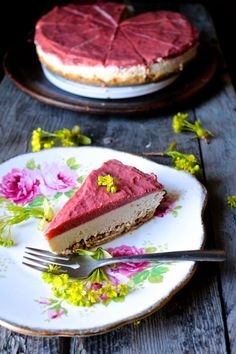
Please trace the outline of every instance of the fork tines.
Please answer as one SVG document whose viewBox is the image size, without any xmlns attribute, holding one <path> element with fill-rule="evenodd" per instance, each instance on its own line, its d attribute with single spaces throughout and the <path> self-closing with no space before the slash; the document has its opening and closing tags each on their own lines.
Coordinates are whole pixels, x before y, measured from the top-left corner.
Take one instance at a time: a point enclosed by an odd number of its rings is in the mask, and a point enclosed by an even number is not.
<svg viewBox="0 0 236 354">
<path fill-rule="evenodd" d="M 27 251 L 28 250 L 34 252 L 34 253 L 44 255 L 50 257 L 64 259 L 69 259 L 69 256 L 62 255 L 58 255 L 53 253 L 49 251 L 36 248 L 29 247 L 25 247 Z"/>
<path fill-rule="evenodd" d="M 64 267 L 58 271 L 51 269 L 48 268 L 49 265 L 66 265 L 71 264 L 69 260 L 66 256 L 56 255 L 48 251 L 29 247 L 25 248 L 30 251 L 25 251 L 26 254 L 31 256 L 33 257 L 24 256 L 22 257 L 26 260 L 31 262 L 32 263 L 21 262 L 25 265 L 42 272 L 47 272 L 55 274 L 62 273 L 66 273 L 67 271 L 66 267 Z"/>
</svg>

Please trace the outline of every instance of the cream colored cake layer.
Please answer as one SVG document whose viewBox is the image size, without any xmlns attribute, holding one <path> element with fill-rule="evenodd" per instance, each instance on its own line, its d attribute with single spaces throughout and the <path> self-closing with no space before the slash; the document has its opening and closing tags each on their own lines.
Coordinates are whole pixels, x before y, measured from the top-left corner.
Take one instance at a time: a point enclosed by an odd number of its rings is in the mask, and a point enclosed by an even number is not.
<svg viewBox="0 0 236 354">
<path fill-rule="evenodd" d="M 162 59 L 159 60 L 159 62 L 155 63 L 150 66 L 150 70 L 149 77 L 150 79 L 157 80 L 163 77 L 164 76 L 162 75 L 167 76 L 175 72 L 182 71 L 184 67 L 184 65 L 193 59 L 194 59 L 197 54 L 198 45 L 196 45 L 182 55 L 175 58 L 166 60 Z"/>
<path fill-rule="evenodd" d="M 63 64 L 58 57 L 53 54 L 45 53 L 40 46 L 36 44 L 37 53 L 41 62 L 51 71 L 67 79 L 80 82 L 92 84 L 113 86 L 126 85 L 139 84 L 147 82 L 159 80 L 171 74 L 182 70 L 184 65 L 196 56 L 198 45 L 196 45 L 183 54 L 175 58 L 169 59 L 164 59 L 160 58 L 157 62 L 148 66 L 141 65 L 133 66 L 128 68 L 113 66 L 99 66 L 73 65 Z"/>
<path fill-rule="evenodd" d="M 50 249 L 56 253 L 63 253 L 67 249 L 72 247 L 76 243 L 80 243 L 83 239 L 85 243 L 92 236 L 96 237 L 97 235 L 109 233 L 112 237 L 112 232 L 116 233 L 117 228 L 121 225 L 126 224 L 126 230 L 130 225 L 130 229 L 137 224 L 140 219 L 144 219 L 147 214 L 153 215 L 157 207 L 162 199 L 165 192 L 156 192 L 132 202 L 109 212 L 70 230 L 63 233 L 49 240 L 48 241 Z"/>
<path fill-rule="evenodd" d="M 120 85 L 128 83 L 126 82 L 137 83 L 141 83 L 145 81 L 146 77 L 146 69 L 144 65 L 139 65 L 128 68 L 120 68 L 116 66 L 108 66 L 106 67 L 101 65 L 91 66 L 87 66 L 82 64 L 74 65 L 67 65 L 62 63 L 58 57 L 52 54 L 43 52 L 43 51 L 39 45 L 36 45 L 36 49 L 40 60 L 48 69 L 57 74 L 67 79 L 80 82 L 100 85 L 104 84 L 115 85 Z"/>
</svg>

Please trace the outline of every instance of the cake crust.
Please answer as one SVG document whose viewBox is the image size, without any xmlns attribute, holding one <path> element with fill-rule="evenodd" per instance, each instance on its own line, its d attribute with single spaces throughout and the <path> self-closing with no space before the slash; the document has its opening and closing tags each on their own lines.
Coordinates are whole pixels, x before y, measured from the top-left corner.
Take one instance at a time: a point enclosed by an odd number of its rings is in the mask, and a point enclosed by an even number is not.
<svg viewBox="0 0 236 354">
<path fill-rule="evenodd" d="M 85 249 L 92 248 L 96 247 L 113 240 L 125 233 L 135 230 L 153 217 L 155 212 L 151 211 L 144 216 L 137 219 L 133 225 L 132 223 L 132 225 L 128 223 L 119 225 L 116 230 L 104 233 L 101 233 L 95 236 L 92 236 L 88 239 L 86 241 L 82 240 L 79 242 L 74 243 L 73 245 L 60 253 L 60 254 L 64 255 L 76 253 L 78 249 Z"/>
</svg>

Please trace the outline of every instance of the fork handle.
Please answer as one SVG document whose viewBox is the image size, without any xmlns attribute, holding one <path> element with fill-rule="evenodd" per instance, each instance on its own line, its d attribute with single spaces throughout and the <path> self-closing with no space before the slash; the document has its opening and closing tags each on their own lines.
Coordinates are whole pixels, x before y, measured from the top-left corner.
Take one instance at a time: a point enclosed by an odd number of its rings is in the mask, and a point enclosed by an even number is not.
<svg viewBox="0 0 236 354">
<path fill-rule="evenodd" d="M 119 263 L 124 262 L 131 262 L 154 261 L 208 261 L 213 262 L 211 261 L 217 262 L 226 260 L 226 252 L 223 250 L 192 250 L 188 251 L 180 251 L 166 252 L 147 254 L 142 254 L 123 257 L 124 256 L 104 259 L 99 259 L 99 267 L 111 264 Z"/>
</svg>

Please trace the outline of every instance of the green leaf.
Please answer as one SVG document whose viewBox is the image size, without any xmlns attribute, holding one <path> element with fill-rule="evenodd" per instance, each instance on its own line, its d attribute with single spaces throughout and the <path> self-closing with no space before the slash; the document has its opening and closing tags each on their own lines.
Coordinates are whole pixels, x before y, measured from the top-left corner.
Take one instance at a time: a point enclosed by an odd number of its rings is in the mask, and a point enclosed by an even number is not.
<svg viewBox="0 0 236 354">
<path fill-rule="evenodd" d="M 45 199 L 45 198 L 44 196 L 40 196 L 36 198 L 28 204 L 30 207 L 35 207 L 42 206 Z"/>
<path fill-rule="evenodd" d="M 69 158 L 68 158 L 66 162 L 69 167 L 70 167 L 76 163 L 76 159 L 73 157 Z"/>
<path fill-rule="evenodd" d="M 66 162 L 69 167 L 73 170 L 77 170 L 80 166 L 80 165 L 76 163 L 76 159 L 73 157 L 72 157 L 68 159 L 67 160 Z"/>
<path fill-rule="evenodd" d="M 90 138 L 84 135 L 80 135 L 79 138 L 79 143 L 85 145 L 90 145 L 92 141 L 91 140 Z"/>
<path fill-rule="evenodd" d="M 36 165 L 34 159 L 30 159 L 32 160 L 27 161 L 26 166 L 27 168 L 32 170 L 36 169 Z"/>
<path fill-rule="evenodd" d="M 0 206 L 5 205 L 13 205 L 13 202 L 11 200 L 7 199 L 2 196 L 0 196 Z"/>
<path fill-rule="evenodd" d="M 50 308 L 55 309 L 56 312 L 59 312 L 61 309 L 61 305 L 60 304 L 56 304 L 56 305 Z"/>
<path fill-rule="evenodd" d="M 114 298 L 113 297 L 113 301 L 118 302 L 124 302 L 125 300 L 125 296 L 119 296 Z"/>
<path fill-rule="evenodd" d="M 77 180 L 79 184 L 80 183 L 84 183 L 83 182 L 86 178 L 88 176 L 84 175 L 80 175 L 82 176 L 79 176 Z"/>
<path fill-rule="evenodd" d="M 52 298 L 48 299 L 50 302 L 50 304 L 54 304 L 58 303 L 58 299 L 53 299 Z"/>
<path fill-rule="evenodd" d="M 150 275 L 148 278 L 148 281 L 152 283 L 159 283 L 163 282 L 163 276 L 161 275 L 154 276 Z"/>
<path fill-rule="evenodd" d="M 65 315 L 67 316 L 68 315 L 68 311 L 65 307 L 61 307 L 62 311 L 63 310 Z"/>
<path fill-rule="evenodd" d="M 145 249 L 145 253 L 153 253 L 157 251 L 157 248 L 155 247 L 148 247 L 146 248 Z"/>
<path fill-rule="evenodd" d="M 133 280 L 135 284 L 142 282 L 147 279 L 149 275 L 149 271 L 147 270 L 145 270 L 139 273 L 134 275 Z"/>
<path fill-rule="evenodd" d="M 78 164 L 73 164 L 75 165 L 71 165 L 70 167 L 72 170 L 76 170 L 79 169 L 80 165 Z"/>
<path fill-rule="evenodd" d="M 109 300 L 103 300 L 102 303 L 103 305 L 108 306 L 110 304 L 111 300 L 112 299 L 107 299 Z"/>
<path fill-rule="evenodd" d="M 76 191 L 73 189 L 64 193 L 68 198 L 70 198 L 74 195 Z"/>
<path fill-rule="evenodd" d="M 58 192 L 55 196 L 54 194 L 54 199 L 56 199 L 56 200 L 60 198 L 63 194 L 63 192 Z"/>
<path fill-rule="evenodd" d="M 159 267 L 155 267 L 151 269 L 150 274 L 150 275 L 154 277 L 157 276 L 158 276 L 169 271 L 169 268 L 161 266 L 157 266 Z"/>
</svg>

